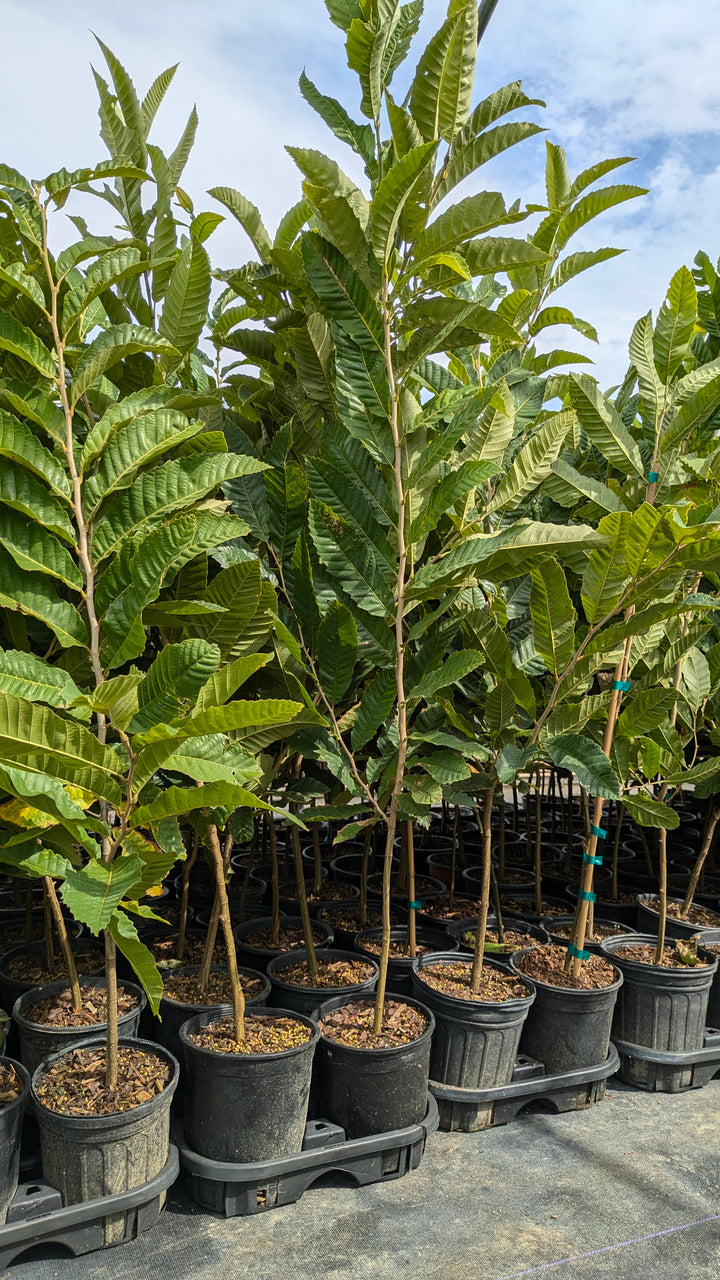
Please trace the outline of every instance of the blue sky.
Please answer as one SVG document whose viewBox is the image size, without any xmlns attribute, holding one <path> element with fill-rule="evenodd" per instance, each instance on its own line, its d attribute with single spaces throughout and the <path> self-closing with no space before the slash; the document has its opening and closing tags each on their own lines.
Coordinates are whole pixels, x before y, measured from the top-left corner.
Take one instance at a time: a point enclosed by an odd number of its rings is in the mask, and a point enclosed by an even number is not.
<svg viewBox="0 0 720 1280">
<path fill-rule="evenodd" d="M 627 337 L 637 316 L 659 305 L 672 272 L 702 247 L 715 259 L 720 253 L 720 0 L 532 0 L 501 0 L 481 47 L 476 96 L 520 77 L 529 95 L 545 99 L 548 109 L 535 113 L 553 141 L 566 147 L 573 171 L 611 154 L 637 156 L 616 178 L 651 188 L 651 195 L 593 223 L 577 248 L 610 244 L 630 250 L 567 288 L 558 298 L 598 327 L 599 349 L 562 330 L 562 344 L 592 354 L 602 383 L 618 381 L 625 367 Z M 89 64 L 103 65 L 90 28 L 115 50 L 142 91 L 161 67 L 182 62 L 158 123 L 158 142 L 172 145 L 195 101 L 200 117 L 197 147 L 184 181 L 199 208 L 213 205 L 202 193 L 211 185 L 234 185 L 256 202 L 271 230 L 299 193 L 299 178 L 283 145 L 317 146 L 336 156 L 356 178 L 358 171 L 300 97 L 296 80 L 303 67 L 319 87 L 357 108 L 355 80 L 346 69 L 341 33 L 330 24 L 321 0 L 121 0 L 0 0 L 5 56 L 0 101 L 5 130 L 1 159 L 36 177 L 64 164 L 70 169 L 104 155 L 97 134 L 96 96 Z M 497 159 L 483 171 L 483 185 L 528 202 L 541 196 L 545 150 L 539 137 Z M 211 241 L 216 262 L 233 266 L 251 253 L 239 227 L 226 222 Z M 445 0 L 426 0 L 424 25 L 416 52 L 445 15 Z"/>
</svg>

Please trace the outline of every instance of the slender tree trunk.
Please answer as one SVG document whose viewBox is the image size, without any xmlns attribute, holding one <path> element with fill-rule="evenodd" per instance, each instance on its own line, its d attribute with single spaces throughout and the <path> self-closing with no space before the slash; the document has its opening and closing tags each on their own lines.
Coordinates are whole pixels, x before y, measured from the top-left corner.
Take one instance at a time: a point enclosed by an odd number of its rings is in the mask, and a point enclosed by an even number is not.
<svg viewBox="0 0 720 1280">
<path fill-rule="evenodd" d="M 107 1087 L 112 1090 L 117 1089 L 119 1059 L 118 1036 L 117 970 L 117 961 L 116 944 L 108 929 L 104 929 L 105 953 L 105 967 L 107 1002 L 106 1061 L 106 1073 L 105 1082 Z"/>
<path fill-rule="evenodd" d="M 271 946 L 276 949 L 279 944 L 280 918 L 279 901 L 279 872 L 277 846 L 277 835 L 273 816 L 269 812 L 266 816 L 271 860 L 271 895 L 272 907 Z"/>
<path fill-rule="evenodd" d="M 662 828 L 658 832 L 659 874 L 659 904 L 658 937 L 655 956 L 655 964 L 661 965 L 662 963 L 665 941 L 667 910 L 667 866 L 666 843 L 666 830 Z"/>
<path fill-rule="evenodd" d="M 220 918 L 221 906 L 220 896 L 216 885 L 215 893 L 206 935 L 200 969 L 198 976 L 198 984 L 202 994 L 207 991 Z"/>
<path fill-rule="evenodd" d="M 505 874 L 506 857 L 505 840 L 505 804 L 503 791 L 501 787 L 500 792 L 500 813 L 498 837 L 498 881 L 503 882 Z"/>
<path fill-rule="evenodd" d="M 491 885 L 497 924 L 498 943 L 504 942 L 504 930 L 498 880 L 491 859 L 490 873 L 491 879 Z"/>
<path fill-rule="evenodd" d="M 223 930 L 226 949 L 233 1010 L 234 1041 L 239 1044 L 243 1043 L 245 1038 L 245 1028 L 244 1024 L 245 1004 L 244 995 L 239 977 L 235 945 L 232 929 L 226 883 L 226 868 L 216 826 L 209 821 L 209 810 L 203 810 L 208 823 L 208 840 L 215 873 L 216 885 L 216 898 L 219 902 L 219 915 Z"/>
<path fill-rule="evenodd" d="M 471 992 L 478 995 L 482 975 L 489 903 L 492 853 L 491 849 L 492 811 L 494 792 L 494 786 L 487 789 L 484 794 L 483 819 L 483 842 L 481 896 L 481 904 L 478 916 L 473 962 L 471 972 Z"/>
<path fill-rule="evenodd" d="M 416 910 L 413 904 L 415 900 L 414 839 L 412 821 L 407 819 L 406 826 L 407 885 L 409 903 L 408 908 L 408 931 L 407 935 L 408 955 L 414 959 L 416 955 Z"/>
<path fill-rule="evenodd" d="M 534 885 L 535 909 L 538 914 L 542 915 L 542 842 L 541 819 L 541 806 L 542 796 L 540 786 L 541 774 L 539 770 L 537 776 L 535 803 L 535 845 L 534 868 Z"/>
<path fill-rule="evenodd" d="M 684 917 L 688 914 L 697 888 L 698 882 L 713 840 L 720 816 L 720 805 L 715 805 L 710 813 L 706 825 L 700 850 L 691 874 L 685 897 L 679 914 Z"/>
<path fill-rule="evenodd" d="M 299 913 L 301 918 L 308 970 L 311 980 L 316 983 L 318 975 L 317 961 L 313 942 L 312 927 L 309 914 L 300 843 L 300 838 L 298 828 L 293 826 L 291 835 L 293 847 L 296 878 L 298 891 Z"/>
<path fill-rule="evenodd" d="M 57 896 L 54 884 L 50 877 L 44 877 L 44 887 L 48 906 L 53 918 L 68 977 L 68 981 L 72 996 L 73 1011 L 77 1013 L 82 1009 L 81 991 L 75 962 L 68 936 L 65 922 Z"/>
</svg>

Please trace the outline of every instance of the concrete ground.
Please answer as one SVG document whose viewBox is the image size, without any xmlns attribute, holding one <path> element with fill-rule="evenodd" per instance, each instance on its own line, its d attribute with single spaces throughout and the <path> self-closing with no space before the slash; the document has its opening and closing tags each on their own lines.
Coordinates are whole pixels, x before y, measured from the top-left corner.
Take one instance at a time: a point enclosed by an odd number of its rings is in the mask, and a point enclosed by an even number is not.
<svg viewBox="0 0 720 1280">
<path fill-rule="evenodd" d="M 402 1180 L 364 1188 L 324 1184 L 310 1189 L 299 1203 L 250 1218 L 223 1219 L 199 1211 L 178 1182 L 157 1228 L 126 1246 L 73 1259 L 45 1253 L 19 1259 L 1 1280 L 519 1280 L 525 1277 L 560 1280 L 716 1280 L 720 1275 L 720 1080 L 703 1089 L 680 1095 L 649 1095 L 612 1084 L 603 1103 L 586 1112 L 524 1115 L 508 1126 L 472 1135 L 437 1133 L 429 1139 L 422 1166 Z"/>
</svg>

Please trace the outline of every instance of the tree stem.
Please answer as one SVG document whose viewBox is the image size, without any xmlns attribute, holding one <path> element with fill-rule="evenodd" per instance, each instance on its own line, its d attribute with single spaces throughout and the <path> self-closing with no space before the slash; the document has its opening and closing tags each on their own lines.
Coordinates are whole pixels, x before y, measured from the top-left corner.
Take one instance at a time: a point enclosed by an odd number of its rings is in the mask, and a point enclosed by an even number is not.
<svg viewBox="0 0 720 1280">
<path fill-rule="evenodd" d="M 492 809 L 495 789 L 493 785 L 485 791 L 484 796 L 482 834 L 483 844 L 481 890 L 481 904 L 478 917 L 471 977 L 471 990 L 474 995 L 479 993 L 484 957 L 484 949 L 487 930 L 487 920 L 489 908 L 491 869 L 491 853 Z"/>
<path fill-rule="evenodd" d="M 216 826 L 210 822 L 210 810 L 203 810 L 204 815 L 208 821 L 208 842 L 214 867 L 216 883 L 216 900 L 219 905 L 219 919 L 222 925 L 226 949 L 233 1010 L 234 1037 L 237 1044 L 243 1044 L 245 1037 L 245 1028 L 244 1024 L 245 1004 L 244 995 L 239 977 L 235 945 L 232 928 L 226 884 L 226 869 Z"/>
</svg>

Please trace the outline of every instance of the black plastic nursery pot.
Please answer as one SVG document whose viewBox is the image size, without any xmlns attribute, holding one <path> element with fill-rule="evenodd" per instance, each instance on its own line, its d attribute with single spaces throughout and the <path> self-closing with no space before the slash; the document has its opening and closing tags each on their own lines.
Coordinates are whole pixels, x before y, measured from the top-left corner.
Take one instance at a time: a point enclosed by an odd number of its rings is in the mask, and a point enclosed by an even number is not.
<svg viewBox="0 0 720 1280">
<path fill-rule="evenodd" d="M 512 1078 L 522 1029 L 535 996 L 535 987 L 529 979 L 521 978 L 526 995 L 499 1002 L 464 999 L 437 990 L 424 980 L 424 971 L 429 966 L 463 965 L 470 971 L 473 959 L 452 953 L 417 958 L 413 965 L 413 984 L 416 997 L 433 1012 L 435 1021 L 430 1060 L 430 1078 L 434 1081 L 464 1088 L 477 1089 L 508 1083 Z M 483 965 L 507 975 L 507 970 L 485 958 Z"/>
<path fill-rule="evenodd" d="M 191 1037 L 209 1023 L 232 1017 L 232 1007 L 224 1005 L 190 1018 L 179 1030 L 185 1054 L 188 1076 L 185 1121 L 185 1137 L 192 1150 L 209 1159 L 234 1163 L 249 1163 L 292 1155 L 302 1150 L 308 1107 L 313 1060 L 320 1033 L 314 1021 L 299 1012 L 275 1008 L 262 1010 L 262 1017 L 291 1017 L 311 1030 L 310 1038 L 299 1046 L 276 1053 L 234 1053 L 216 1052 L 192 1043 Z"/>
<path fill-rule="evenodd" d="M 19 996 L 37 986 L 38 982 L 12 977 L 8 969 L 15 959 L 24 954 L 36 957 L 42 962 L 46 945 L 42 941 L 29 944 L 22 944 L 7 951 L 0 961 L 0 1006 L 11 1010 Z M 104 956 L 102 952 L 102 943 L 95 939 L 82 938 L 72 944 L 73 953 L 79 973 L 93 975 L 102 973 L 104 969 Z M 97 959 L 90 963 L 84 965 L 84 958 L 89 950 L 93 953 L 97 953 Z M 58 954 L 58 970 L 61 974 L 60 958 Z"/>
<path fill-rule="evenodd" d="M 523 1027 L 520 1045 L 521 1052 L 545 1065 L 547 1075 L 594 1066 L 605 1061 L 609 1052 L 613 1013 L 624 976 L 616 967 L 617 977 L 611 985 L 598 989 L 577 989 L 560 987 L 531 978 L 537 994 Z M 515 954 L 509 962 L 520 977 L 528 977 L 517 966 L 520 957 L 533 949 L 525 947 Z"/>
<path fill-rule="evenodd" d="M 122 1037 L 118 1047 L 140 1049 L 166 1062 L 172 1070 L 172 1076 L 161 1093 L 132 1109 L 106 1116 L 72 1116 L 50 1110 L 37 1095 L 38 1087 L 47 1070 L 65 1054 L 86 1046 L 81 1042 L 45 1060 L 34 1073 L 31 1087 L 34 1112 L 40 1128 L 43 1179 L 59 1191 L 66 1206 L 81 1203 L 142 1186 L 160 1174 L 168 1161 L 170 1109 L 179 1074 L 178 1062 L 169 1051 L 153 1042 Z M 122 1214 L 105 1222 L 105 1245 L 123 1240 L 126 1215 Z M 97 1049 L 97 1040 L 89 1040 L 86 1047 Z"/>
<path fill-rule="evenodd" d="M 257 931 L 268 929 L 272 927 L 272 917 L 265 917 L 244 922 L 233 929 L 236 948 L 237 960 L 239 964 L 264 972 L 272 959 L 285 953 L 282 949 L 256 946 L 246 941 L 247 937 Z M 332 945 L 334 936 L 331 926 L 318 920 L 312 920 L 312 929 L 323 935 L 323 941 L 315 943 L 315 948 L 326 948 Z M 282 915 L 281 920 L 281 927 L 303 928 L 300 917 Z"/>
<path fill-rule="evenodd" d="M 183 1084 L 186 1076 L 186 1066 L 184 1045 L 180 1036 L 180 1027 L 193 1016 L 217 1007 L 217 1002 L 210 999 L 200 1004 L 190 1004 L 173 997 L 165 990 L 160 1002 L 158 1018 L 153 1020 L 153 1038 L 166 1047 L 180 1062 Z M 246 1008 L 255 1008 L 264 1004 L 270 992 L 271 984 L 266 974 L 243 967 L 238 967 L 239 977 L 261 982 L 261 990 L 255 995 L 245 997 Z M 201 966 L 195 965 L 176 968 L 171 973 L 183 976 L 192 976 L 199 973 Z M 223 966 L 212 965 L 210 974 L 227 973 L 227 969 Z"/>
<path fill-rule="evenodd" d="M 38 988 L 34 988 L 20 996 L 13 1007 L 13 1019 L 18 1028 L 21 1060 L 31 1076 L 45 1059 L 78 1043 L 104 1040 L 107 1026 L 105 1020 L 95 1024 L 70 1027 L 40 1024 L 29 1019 L 26 1011 L 36 1004 L 58 995 L 68 987 L 68 983 L 63 980 Z M 146 1004 L 146 995 L 139 986 L 123 980 L 120 984 L 125 992 L 133 996 L 136 1001 L 135 1007 L 118 1019 L 119 1035 L 127 1039 L 137 1038 L 141 1014 Z M 79 982 L 82 993 L 105 986 L 105 977 L 81 977 Z"/>
<path fill-rule="evenodd" d="M 432 1036 L 435 1028 L 435 1019 L 430 1009 L 416 998 L 402 997 L 402 1002 L 420 1011 L 427 1020 L 427 1028 L 416 1041 L 388 1048 L 358 1048 L 340 1044 L 321 1034 L 316 1061 L 316 1092 L 322 1103 L 323 1118 L 342 1127 L 348 1140 L 404 1128 L 421 1122 L 426 1112 Z M 318 1022 L 340 1008 L 361 998 L 345 994 L 323 1002 L 317 1013 Z"/>
<path fill-rule="evenodd" d="M 321 910 L 332 904 L 358 905 L 360 893 L 358 886 L 341 882 L 332 882 L 328 880 L 325 888 L 325 880 L 318 896 L 314 896 L 313 882 L 306 882 L 308 905 L 308 911 L 311 919 L 315 919 Z M 279 903 L 281 911 L 287 915 L 297 916 L 299 912 L 299 904 L 297 896 L 288 893 L 289 885 L 281 885 Z"/>
<path fill-rule="evenodd" d="M 447 935 L 457 946 L 460 953 L 466 955 L 474 953 L 474 942 L 466 940 L 465 935 L 469 933 L 474 939 L 477 927 L 477 917 L 471 916 L 451 923 L 446 926 Z M 518 918 L 503 916 L 503 923 L 506 931 L 521 932 L 528 935 L 540 944 L 546 944 L 550 939 L 548 932 L 540 925 L 534 925 Z M 507 950 L 502 952 L 489 951 L 486 939 L 485 954 L 487 958 L 506 963 L 518 947 L 508 944 Z M 497 916 L 487 916 L 487 930 L 494 930 L 497 926 Z"/>
<path fill-rule="evenodd" d="M 594 915 L 597 920 L 615 921 L 632 926 L 636 924 L 637 906 L 635 901 L 623 902 L 617 902 L 610 899 L 611 885 L 604 881 L 594 885 L 597 895 L 597 899 L 594 905 Z M 566 886 L 565 893 L 571 904 L 570 910 L 574 910 L 577 903 L 579 888 L 577 884 Z"/>
<path fill-rule="evenodd" d="M 699 946 L 698 953 L 704 962 L 698 966 L 667 967 L 642 963 L 624 956 L 622 951 L 630 946 L 645 945 L 656 947 L 657 935 L 639 934 L 632 937 L 609 939 L 602 944 L 602 952 L 623 972 L 624 984 L 615 1011 L 612 1030 L 613 1038 L 631 1045 L 672 1052 L 685 1052 L 703 1047 L 709 994 L 718 965 L 717 957 Z M 645 1083 L 648 1065 L 640 1059 L 629 1064 L 623 1063 L 622 1078 L 627 1082 L 641 1086 Z"/>
<path fill-rule="evenodd" d="M 513 887 L 512 891 L 501 894 L 501 906 L 504 914 L 519 916 L 531 923 L 538 924 L 549 913 L 545 908 L 557 908 L 557 914 L 565 914 L 567 910 L 567 899 L 553 897 L 544 893 L 542 897 L 543 909 L 540 913 L 536 911 L 535 895 L 533 890 Z"/>
<path fill-rule="evenodd" d="M 414 958 L 408 955 L 398 956 L 391 955 L 388 962 L 387 985 L 388 994 L 404 997 L 413 995 L 412 970 Z M 423 948 L 430 947 L 433 952 L 445 952 L 457 949 L 457 944 L 453 945 L 445 930 L 438 928 L 417 927 L 416 932 L 416 945 Z M 357 935 L 355 941 L 356 951 L 369 958 L 378 961 L 380 950 L 366 944 L 371 943 L 379 943 L 382 939 L 382 929 L 371 929 Z M 406 942 L 408 931 L 405 925 L 392 927 L 390 931 L 390 942 Z"/>
<path fill-rule="evenodd" d="M 666 935 L 667 939 L 690 938 L 699 933 L 703 935 L 718 929 L 720 925 L 700 925 L 678 919 L 672 915 L 673 908 L 682 907 L 682 901 L 678 899 L 669 899 L 667 904 Z M 651 904 L 651 900 L 657 897 L 656 893 L 650 893 L 637 895 L 637 928 L 640 932 L 649 934 L 654 933 L 657 938 L 659 916 L 658 910 Z"/>
<path fill-rule="evenodd" d="M 324 961 L 345 961 L 355 963 L 360 959 L 372 967 L 372 976 L 351 986 L 326 986 L 306 987 L 291 983 L 283 979 L 283 971 L 293 965 L 304 962 L 308 956 L 306 950 L 302 949 L 284 953 L 270 962 L 267 972 L 272 988 L 269 1005 L 312 1015 L 321 1003 L 335 996 L 368 994 L 375 990 L 379 972 L 379 965 L 369 956 L 359 956 L 357 951 L 348 951 L 327 948 L 321 951 L 317 957 Z"/>
<path fill-rule="evenodd" d="M 449 923 L 472 916 L 478 909 L 478 898 L 468 893 L 454 893 L 450 907 L 449 894 L 447 890 L 443 893 L 426 894 L 423 899 L 423 909 L 416 912 L 416 924 L 421 927 L 434 929 L 446 928 Z"/>
<path fill-rule="evenodd" d="M 23 1090 L 15 1100 L 4 1105 L 0 1105 L 0 1226 L 4 1225 L 8 1207 L 17 1189 L 20 1158 L 23 1117 L 30 1090 L 30 1076 L 24 1066 L 12 1059 L 0 1057 L 0 1066 L 12 1066 L 23 1084 Z"/>
<path fill-rule="evenodd" d="M 709 995 L 706 1020 L 708 1026 L 720 1030 L 720 964 L 714 973 Z M 720 955 L 720 929 L 703 933 L 703 947 L 709 950 L 714 955 Z"/>
</svg>

